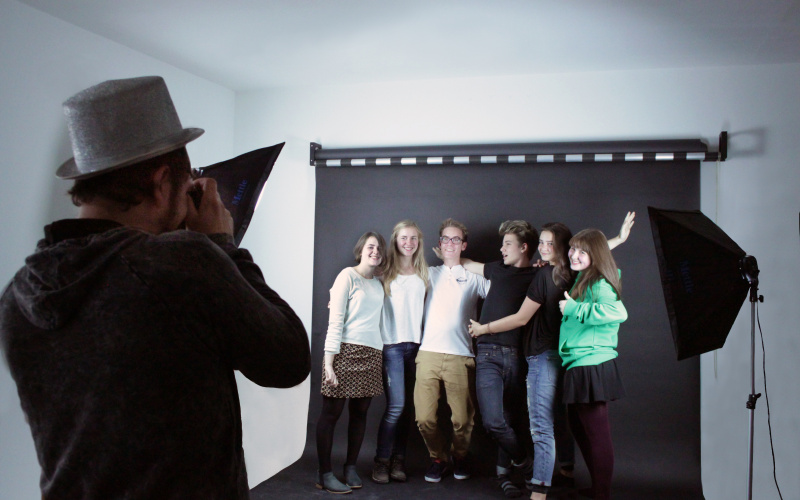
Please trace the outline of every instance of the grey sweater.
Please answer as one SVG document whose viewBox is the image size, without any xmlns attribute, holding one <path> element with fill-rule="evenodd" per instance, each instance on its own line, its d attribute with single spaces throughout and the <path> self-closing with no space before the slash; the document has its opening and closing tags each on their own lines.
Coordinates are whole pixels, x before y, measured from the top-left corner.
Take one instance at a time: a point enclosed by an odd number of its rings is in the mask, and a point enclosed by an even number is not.
<svg viewBox="0 0 800 500">
<path fill-rule="evenodd" d="M 114 498 L 237 499 L 249 498 L 241 436 L 241 418 L 234 369 L 261 386 L 290 387 L 304 381 L 311 367 L 307 333 L 291 307 L 269 288 L 247 250 L 235 248 L 230 237 L 177 231 L 155 236 L 105 220 L 63 220 L 46 227 L 44 237 L 0 297 L 0 342 L 32 432 L 42 472 L 40 484 L 44 498 L 110 499 Z"/>
</svg>

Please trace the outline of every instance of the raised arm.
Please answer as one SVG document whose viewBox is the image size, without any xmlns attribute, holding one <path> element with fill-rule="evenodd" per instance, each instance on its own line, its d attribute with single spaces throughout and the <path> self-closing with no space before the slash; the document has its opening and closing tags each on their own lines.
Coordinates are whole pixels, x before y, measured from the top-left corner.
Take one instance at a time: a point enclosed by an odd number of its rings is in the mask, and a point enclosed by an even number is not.
<svg viewBox="0 0 800 500">
<path fill-rule="evenodd" d="M 472 337 L 476 338 L 482 335 L 500 333 L 518 328 L 527 324 L 539 308 L 542 305 L 532 300 L 528 297 L 526 297 L 518 312 L 495 321 L 492 321 L 484 325 L 472 320 L 469 326 L 469 332 Z"/>
<path fill-rule="evenodd" d="M 618 246 L 626 241 L 634 224 L 635 212 L 628 212 L 624 220 L 619 233 L 617 236 L 608 240 L 608 244 L 610 249 L 612 250 Z"/>
</svg>

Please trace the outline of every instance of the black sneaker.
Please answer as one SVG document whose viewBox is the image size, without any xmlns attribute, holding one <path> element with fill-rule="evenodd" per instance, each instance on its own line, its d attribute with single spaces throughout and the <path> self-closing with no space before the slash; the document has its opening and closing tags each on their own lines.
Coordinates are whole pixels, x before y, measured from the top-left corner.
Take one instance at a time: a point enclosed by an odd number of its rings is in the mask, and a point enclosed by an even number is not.
<svg viewBox="0 0 800 500">
<path fill-rule="evenodd" d="M 499 486 L 502 490 L 506 498 L 518 498 L 522 496 L 522 492 L 510 479 L 508 475 L 501 475 L 497 477 L 497 481 Z"/>
<path fill-rule="evenodd" d="M 470 478 L 470 474 L 466 462 L 466 458 L 459 458 L 453 457 L 453 475 L 455 479 L 461 480 L 465 480 Z"/>
<path fill-rule="evenodd" d="M 425 475 L 425 481 L 430 482 L 436 483 L 440 482 L 447 468 L 447 463 L 440 460 L 434 460 L 428 469 Z"/>
</svg>

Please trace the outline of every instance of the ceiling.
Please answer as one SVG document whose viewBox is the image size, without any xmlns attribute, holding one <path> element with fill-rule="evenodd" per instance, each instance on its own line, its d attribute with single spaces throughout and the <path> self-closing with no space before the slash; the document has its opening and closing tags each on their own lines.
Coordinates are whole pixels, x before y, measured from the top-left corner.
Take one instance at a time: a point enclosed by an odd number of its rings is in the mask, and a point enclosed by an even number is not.
<svg viewBox="0 0 800 500">
<path fill-rule="evenodd" d="M 20 0 L 26 4 L 75 25 L 237 91 L 308 84 L 366 82 L 592 71 L 765 64 L 800 62 L 800 0 L 376 0 Z"/>
</svg>

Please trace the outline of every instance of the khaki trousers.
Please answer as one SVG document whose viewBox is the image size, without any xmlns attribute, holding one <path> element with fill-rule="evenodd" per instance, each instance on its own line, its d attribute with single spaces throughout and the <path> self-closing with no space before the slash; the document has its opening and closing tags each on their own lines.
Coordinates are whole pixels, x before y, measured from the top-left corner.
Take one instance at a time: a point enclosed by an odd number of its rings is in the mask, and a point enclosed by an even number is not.
<svg viewBox="0 0 800 500">
<path fill-rule="evenodd" d="M 446 401 L 451 410 L 453 430 L 452 455 L 456 458 L 464 458 L 468 451 L 474 422 L 475 366 L 474 358 L 464 356 L 423 351 L 419 351 L 416 358 L 416 380 L 414 394 L 414 401 L 417 425 L 426 444 L 431 458 L 446 461 L 450 458 L 444 437 L 438 427 L 437 412 L 440 395 L 440 382 L 444 385 Z"/>
</svg>

